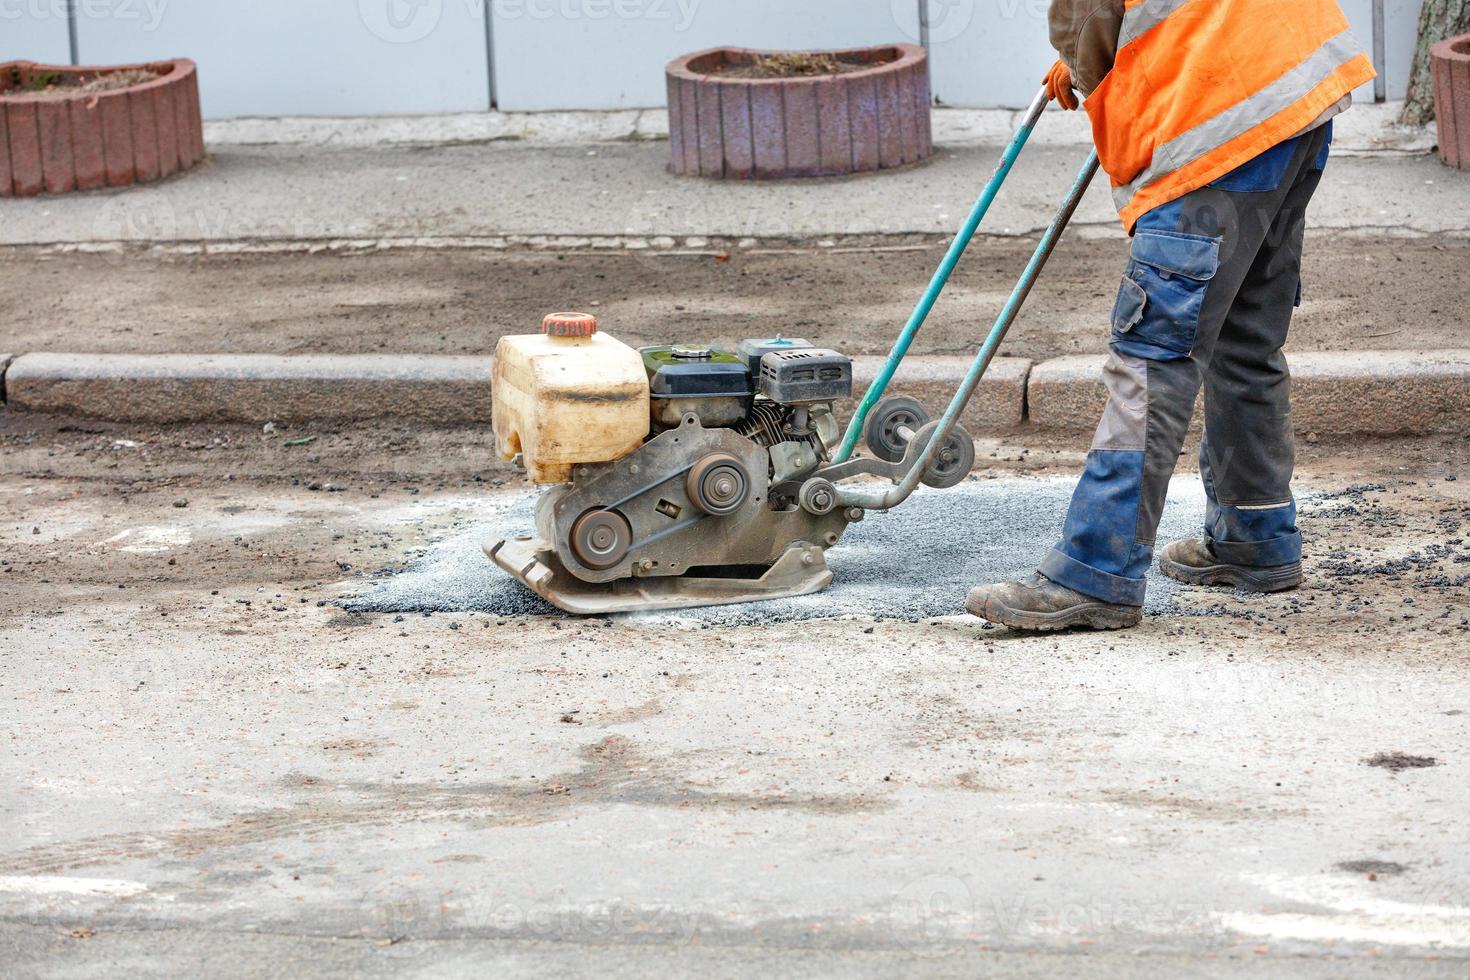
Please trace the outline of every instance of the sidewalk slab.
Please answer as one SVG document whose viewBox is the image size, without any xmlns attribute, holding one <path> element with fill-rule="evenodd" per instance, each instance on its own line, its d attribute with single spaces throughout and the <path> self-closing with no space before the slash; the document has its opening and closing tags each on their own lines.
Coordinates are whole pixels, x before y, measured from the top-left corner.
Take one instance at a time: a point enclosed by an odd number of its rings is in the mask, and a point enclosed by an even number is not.
<svg viewBox="0 0 1470 980">
<path fill-rule="evenodd" d="M 1297 433 L 1390 435 L 1463 432 L 1470 413 L 1470 349 L 1427 351 L 1302 352 L 1288 355 L 1292 378 L 1292 417 Z M 1086 431 L 1095 428 L 1107 398 L 1100 378 L 1105 355 L 1080 355 L 1047 360 L 1033 367 L 1028 384 L 1028 416 L 1034 426 L 1052 429 Z"/>
<path fill-rule="evenodd" d="M 1399 122 L 1405 104 L 1401 100 L 1375 104 L 1357 104 L 1334 119 L 1332 155 L 1360 157 L 1381 154 L 1399 156 L 1432 155 L 1437 144 L 1437 127 L 1433 123 L 1423 127 L 1403 126 Z"/>
<path fill-rule="evenodd" d="M 855 178 L 752 182 L 675 177 L 667 173 L 668 147 L 662 143 L 622 142 L 589 146 L 494 142 L 476 145 L 350 148 L 265 146 L 217 149 L 209 161 L 184 177 L 121 192 L 38 197 L 5 202 L 0 245 L 82 246 L 203 245 L 214 248 L 330 247 L 333 242 L 436 244 L 530 241 L 541 236 L 564 244 L 581 239 L 619 248 L 652 248 L 691 240 L 816 241 L 837 236 L 953 235 L 1000 160 L 998 146 L 947 147 L 924 165 Z M 1334 160 L 1313 204 L 1309 229 L 1313 235 L 1335 230 L 1377 238 L 1470 234 L 1470 175 L 1450 169 L 1433 157 L 1380 157 Z M 1086 146 L 1049 146 L 1040 140 L 1017 166 L 980 229 L 985 236 L 1035 236 L 1045 228 L 1087 154 Z M 1085 197 L 1068 234 L 1118 239 L 1124 234 L 1105 181 L 1098 179 Z"/>
<path fill-rule="evenodd" d="M 490 393 L 491 360 L 484 356 L 303 355 L 93 355 L 69 353 L 36 353 L 18 356 L 4 376 L 9 411 L 54 413 L 132 422 L 289 422 L 320 419 L 406 419 L 439 424 L 489 422 L 491 410 Z"/>
</svg>

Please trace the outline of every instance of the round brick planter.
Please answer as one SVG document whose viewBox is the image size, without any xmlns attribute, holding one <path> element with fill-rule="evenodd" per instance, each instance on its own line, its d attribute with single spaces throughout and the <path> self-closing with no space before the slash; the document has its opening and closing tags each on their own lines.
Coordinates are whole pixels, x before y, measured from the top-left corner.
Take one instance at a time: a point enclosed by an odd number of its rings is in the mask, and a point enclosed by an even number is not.
<svg viewBox="0 0 1470 980">
<path fill-rule="evenodd" d="M 1437 43 L 1431 50 L 1432 67 L 1440 152 L 1445 163 L 1470 172 L 1470 34 Z"/>
<path fill-rule="evenodd" d="M 850 64 L 871 66 L 837 74 L 772 78 L 741 77 L 729 73 L 773 53 L 734 48 L 719 48 L 684 56 L 667 65 L 672 167 L 675 174 L 738 179 L 766 179 L 836 175 L 898 167 L 927 158 L 932 152 L 928 53 L 914 45 L 896 44 L 871 48 L 816 53 Z"/>
<path fill-rule="evenodd" d="M 0 196 L 21 196 L 126 186 L 156 180 L 194 166 L 205 156 L 196 67 L 189 59 L 135 65 L 98 67 L 73 67 L 14 62 L 0 64 Z M 21 96 L 42 79 L 56 75 L 80 77 L 81 82 L 133 69 L 157 73 L 156 79 L 120 89 L 69 94 L 62 86 L 43 97 Z"/>
</svg>

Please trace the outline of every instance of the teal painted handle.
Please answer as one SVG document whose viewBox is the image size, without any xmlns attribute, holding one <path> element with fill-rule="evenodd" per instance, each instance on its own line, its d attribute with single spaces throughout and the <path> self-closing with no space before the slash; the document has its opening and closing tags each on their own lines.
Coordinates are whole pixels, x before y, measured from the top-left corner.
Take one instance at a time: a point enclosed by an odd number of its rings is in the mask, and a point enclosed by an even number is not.
<svg viewBox="0 0 1470 980">
<path fill-rule="evenodd" d="M 985 187 L 966 221 L 951 244 L 944 258 L 896 342 L 884 366 L 860 402 L 833 462 L 840 463 L 850 458 L 859 440 L 868 415 L 884 393 L 963 255 L 1030 137 L 1049 101 L 1047 90 L 1043 88 L 1029 108 L 1020 127 L 1003 154 L 995 173 Z"/>
<path fill-rule="evenodd" d="M 860 486 L 839 486 L 838 491 L 839 506 L 856 506 L 872 510 L 888 510 L 900 504 L 909 497 L 921 482 L 923 472 L 949 437 L 1004 340 L 1099 169 L 1099 157 L 1094 149 L 1080 171 L 1072 187 L 1042 238 L 1026 268 L 940 421 L 927 446 L 900 483 L 886 490 Z"/>
</svg>

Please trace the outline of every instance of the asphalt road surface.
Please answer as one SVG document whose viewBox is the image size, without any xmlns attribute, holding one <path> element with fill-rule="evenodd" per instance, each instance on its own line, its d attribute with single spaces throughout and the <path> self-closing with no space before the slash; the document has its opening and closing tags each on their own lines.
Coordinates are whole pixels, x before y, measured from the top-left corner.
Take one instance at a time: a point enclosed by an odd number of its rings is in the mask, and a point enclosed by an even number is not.
<svg viewBox="0 0 1470 980">
<path fill-rule="evenodd" d="M 486 468 L 483 432 L 130 428 L 0 415 L 0 950 L 8 976 L 566 975 L 1307 976 L 1465 976 L 1470 963 L 1470 498 L 1463 438 L 1302 448 L 1308 585 L 1297 593 L 1263 598 L 1182 589 L 1133 632 L 1021 636 L 959 615 L 865 616 L 833 591 L 843 617 L 757 623 L 669 617 L 596 619 L 473 611 L 352 614 L 336 604 L 427 569 L 450 543 L 524 503 L 528 488 L 503 469 Z M 1023 546 L 1038 551 L 1084 446 L 985 444 L 971 498 L 1034 504 Z M 899 593 L 920 564 L 951 607 L 970 574 L 930 555 L 887 554 Z M 1174 526 L 1193 527 L 1198 489 L 1179 483 Z"/>
</svg>

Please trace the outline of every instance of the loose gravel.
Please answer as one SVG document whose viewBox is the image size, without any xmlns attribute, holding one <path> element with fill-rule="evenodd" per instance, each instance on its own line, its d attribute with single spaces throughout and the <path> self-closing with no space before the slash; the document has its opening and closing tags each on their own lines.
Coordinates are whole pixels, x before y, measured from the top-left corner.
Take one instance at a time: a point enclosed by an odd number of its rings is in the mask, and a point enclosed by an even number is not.
<svg viewBox="0 0 1470 980">
<path fill-rule="evenodd" d="M 641 616 L 711 625 L 754 625 L 849 617 L 911 621 L 964 614 L 963 599 L 970 586 L 1028 575 L 1060 532 L 1075 481 L 1069 478 L 975 480 L 949 491 L 922 490 L 900 508 L 887 514 L 874 514 L 851 528 L 841 543 L 827 554 L 836 579 L 828 589 L 813 596 Z M 527 493 L 464 533 L 443 540 L 403 572 L 342 603 L 351 612 L 404 614 L 477 612 L 501 616 L 564 615 L 498 569 L 482 552 L 483 541 L 523 533 L 532 526 L 535 495 Z M 1198 479 L 1179 479 L 1173 483 L 1159 541 L 1198 534 L 1203 521 L 1204 497 Z M 1179 613 L 1176 598 L 1182 586 L 1155 573 L 1150 578 L 1148 614 Z"/>
</svg>

